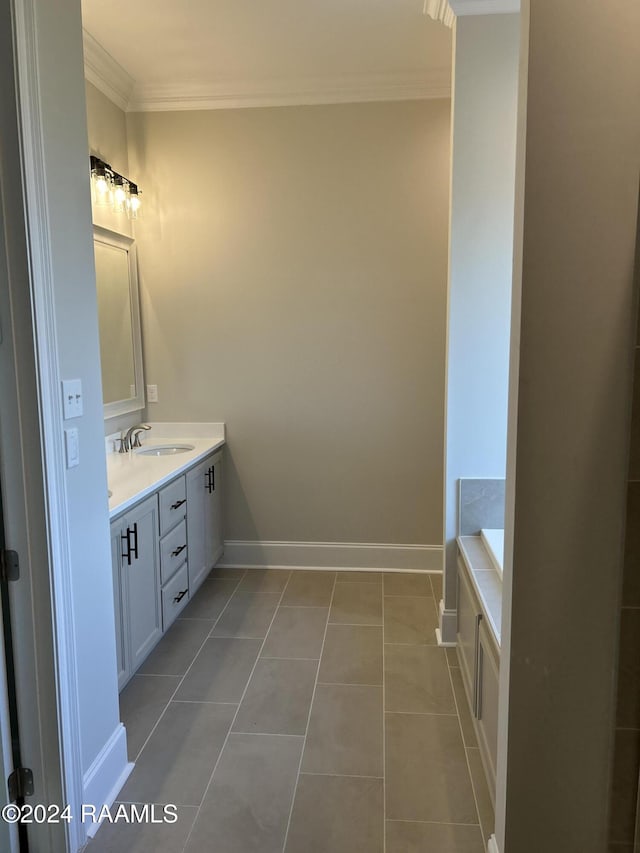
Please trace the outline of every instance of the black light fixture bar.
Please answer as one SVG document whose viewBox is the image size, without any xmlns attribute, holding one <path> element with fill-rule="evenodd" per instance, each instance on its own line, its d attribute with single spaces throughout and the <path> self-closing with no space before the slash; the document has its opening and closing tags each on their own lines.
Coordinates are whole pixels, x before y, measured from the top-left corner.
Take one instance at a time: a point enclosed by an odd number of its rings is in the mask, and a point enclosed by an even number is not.
<svg viewBox="0 0 640 853">
<path fill-rule="evenodd" d="M 94 155 L 90 155 L 90 166 L 92 174 L 102 175 L 111 179 L 112 182 L 116 183 L 125 181 L 128 184 L 131 195 L 140 195 L 141 191 L 137 185 L 128 178 L 115 171 L 109 164 Z"/>
</svg>

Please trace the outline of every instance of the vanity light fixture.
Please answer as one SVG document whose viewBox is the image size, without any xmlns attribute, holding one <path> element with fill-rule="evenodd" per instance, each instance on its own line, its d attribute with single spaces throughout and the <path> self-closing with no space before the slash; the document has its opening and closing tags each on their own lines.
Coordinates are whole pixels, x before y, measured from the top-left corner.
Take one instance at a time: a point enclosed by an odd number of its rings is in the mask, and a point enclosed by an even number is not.
<svg viewBox="0 0 640 853">
<path fill-rule="evenodd" d="M 126 213 L 130 219 L 136 219 L 140 216 L 141 201 L 140 197 L 141 191 L 137 185 L 113 170 L 111 166 L 97 157 L 90 155 L 92 193 L 94 204 L 102 206 L 110 206 L 118 212 Z"/>
</svg>

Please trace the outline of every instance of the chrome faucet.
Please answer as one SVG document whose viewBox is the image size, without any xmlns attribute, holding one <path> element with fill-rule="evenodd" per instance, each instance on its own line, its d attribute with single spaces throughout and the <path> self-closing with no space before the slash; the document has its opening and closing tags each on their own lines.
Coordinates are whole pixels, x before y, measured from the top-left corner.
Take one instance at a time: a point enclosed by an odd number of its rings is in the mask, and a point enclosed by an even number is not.
<svg viewBox="0 0 640 853">
<path fill-rule="evenodd" d="M 124 453 L 134 448 L 141 447 L 140 438 L 140 432 L 151 430 L 151 426 L 147 424 L 142 424 L 129 428 L 122 436 L 119 452 Z"/>
</svg>

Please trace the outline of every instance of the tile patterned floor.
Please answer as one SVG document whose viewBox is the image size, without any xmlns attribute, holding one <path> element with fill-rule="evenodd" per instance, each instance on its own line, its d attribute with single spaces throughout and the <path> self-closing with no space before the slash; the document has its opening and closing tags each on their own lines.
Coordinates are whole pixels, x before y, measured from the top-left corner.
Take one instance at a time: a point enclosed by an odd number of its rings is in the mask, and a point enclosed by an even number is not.
<svg viewBox="0 0 640 853">
<path fill-rule="evenodd" d="M 130 758 L 137 764 L 118 801 L 177 805 L 176 824 L 105 824 L 88 847 L 89 853 L 345 853 L 483 853 L 494 819 L 456 656 L 435 646 L 440 577 L 416 574 L 216 569 L 121 695 L 121 717 L 127 728 Z"/>
</svg>

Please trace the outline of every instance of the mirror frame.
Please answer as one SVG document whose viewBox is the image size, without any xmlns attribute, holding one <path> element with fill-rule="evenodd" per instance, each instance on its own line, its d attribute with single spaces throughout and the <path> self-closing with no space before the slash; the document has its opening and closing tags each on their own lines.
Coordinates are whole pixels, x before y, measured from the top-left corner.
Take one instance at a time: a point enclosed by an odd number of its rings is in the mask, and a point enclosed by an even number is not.
<svg viewBox="0 0 640 853">
<path fill-rule="evenodd" d="M 137 267 L 137 253 L 134 238 L 112 230 L 93 224 L 94 246 L 96 241 L 127 251 L 129 272 L 129 291 L 131 315 L 134 371 L 134 379 L 137 391 L 136 396 L 122 400 L 103 403 L 104 415 L 105 419 L 137 411 L 144 409 L 145 403 L 141 329 L 139 290 Z M 98 285 L 96 276 L 96 295 Z"/>
</svg>

